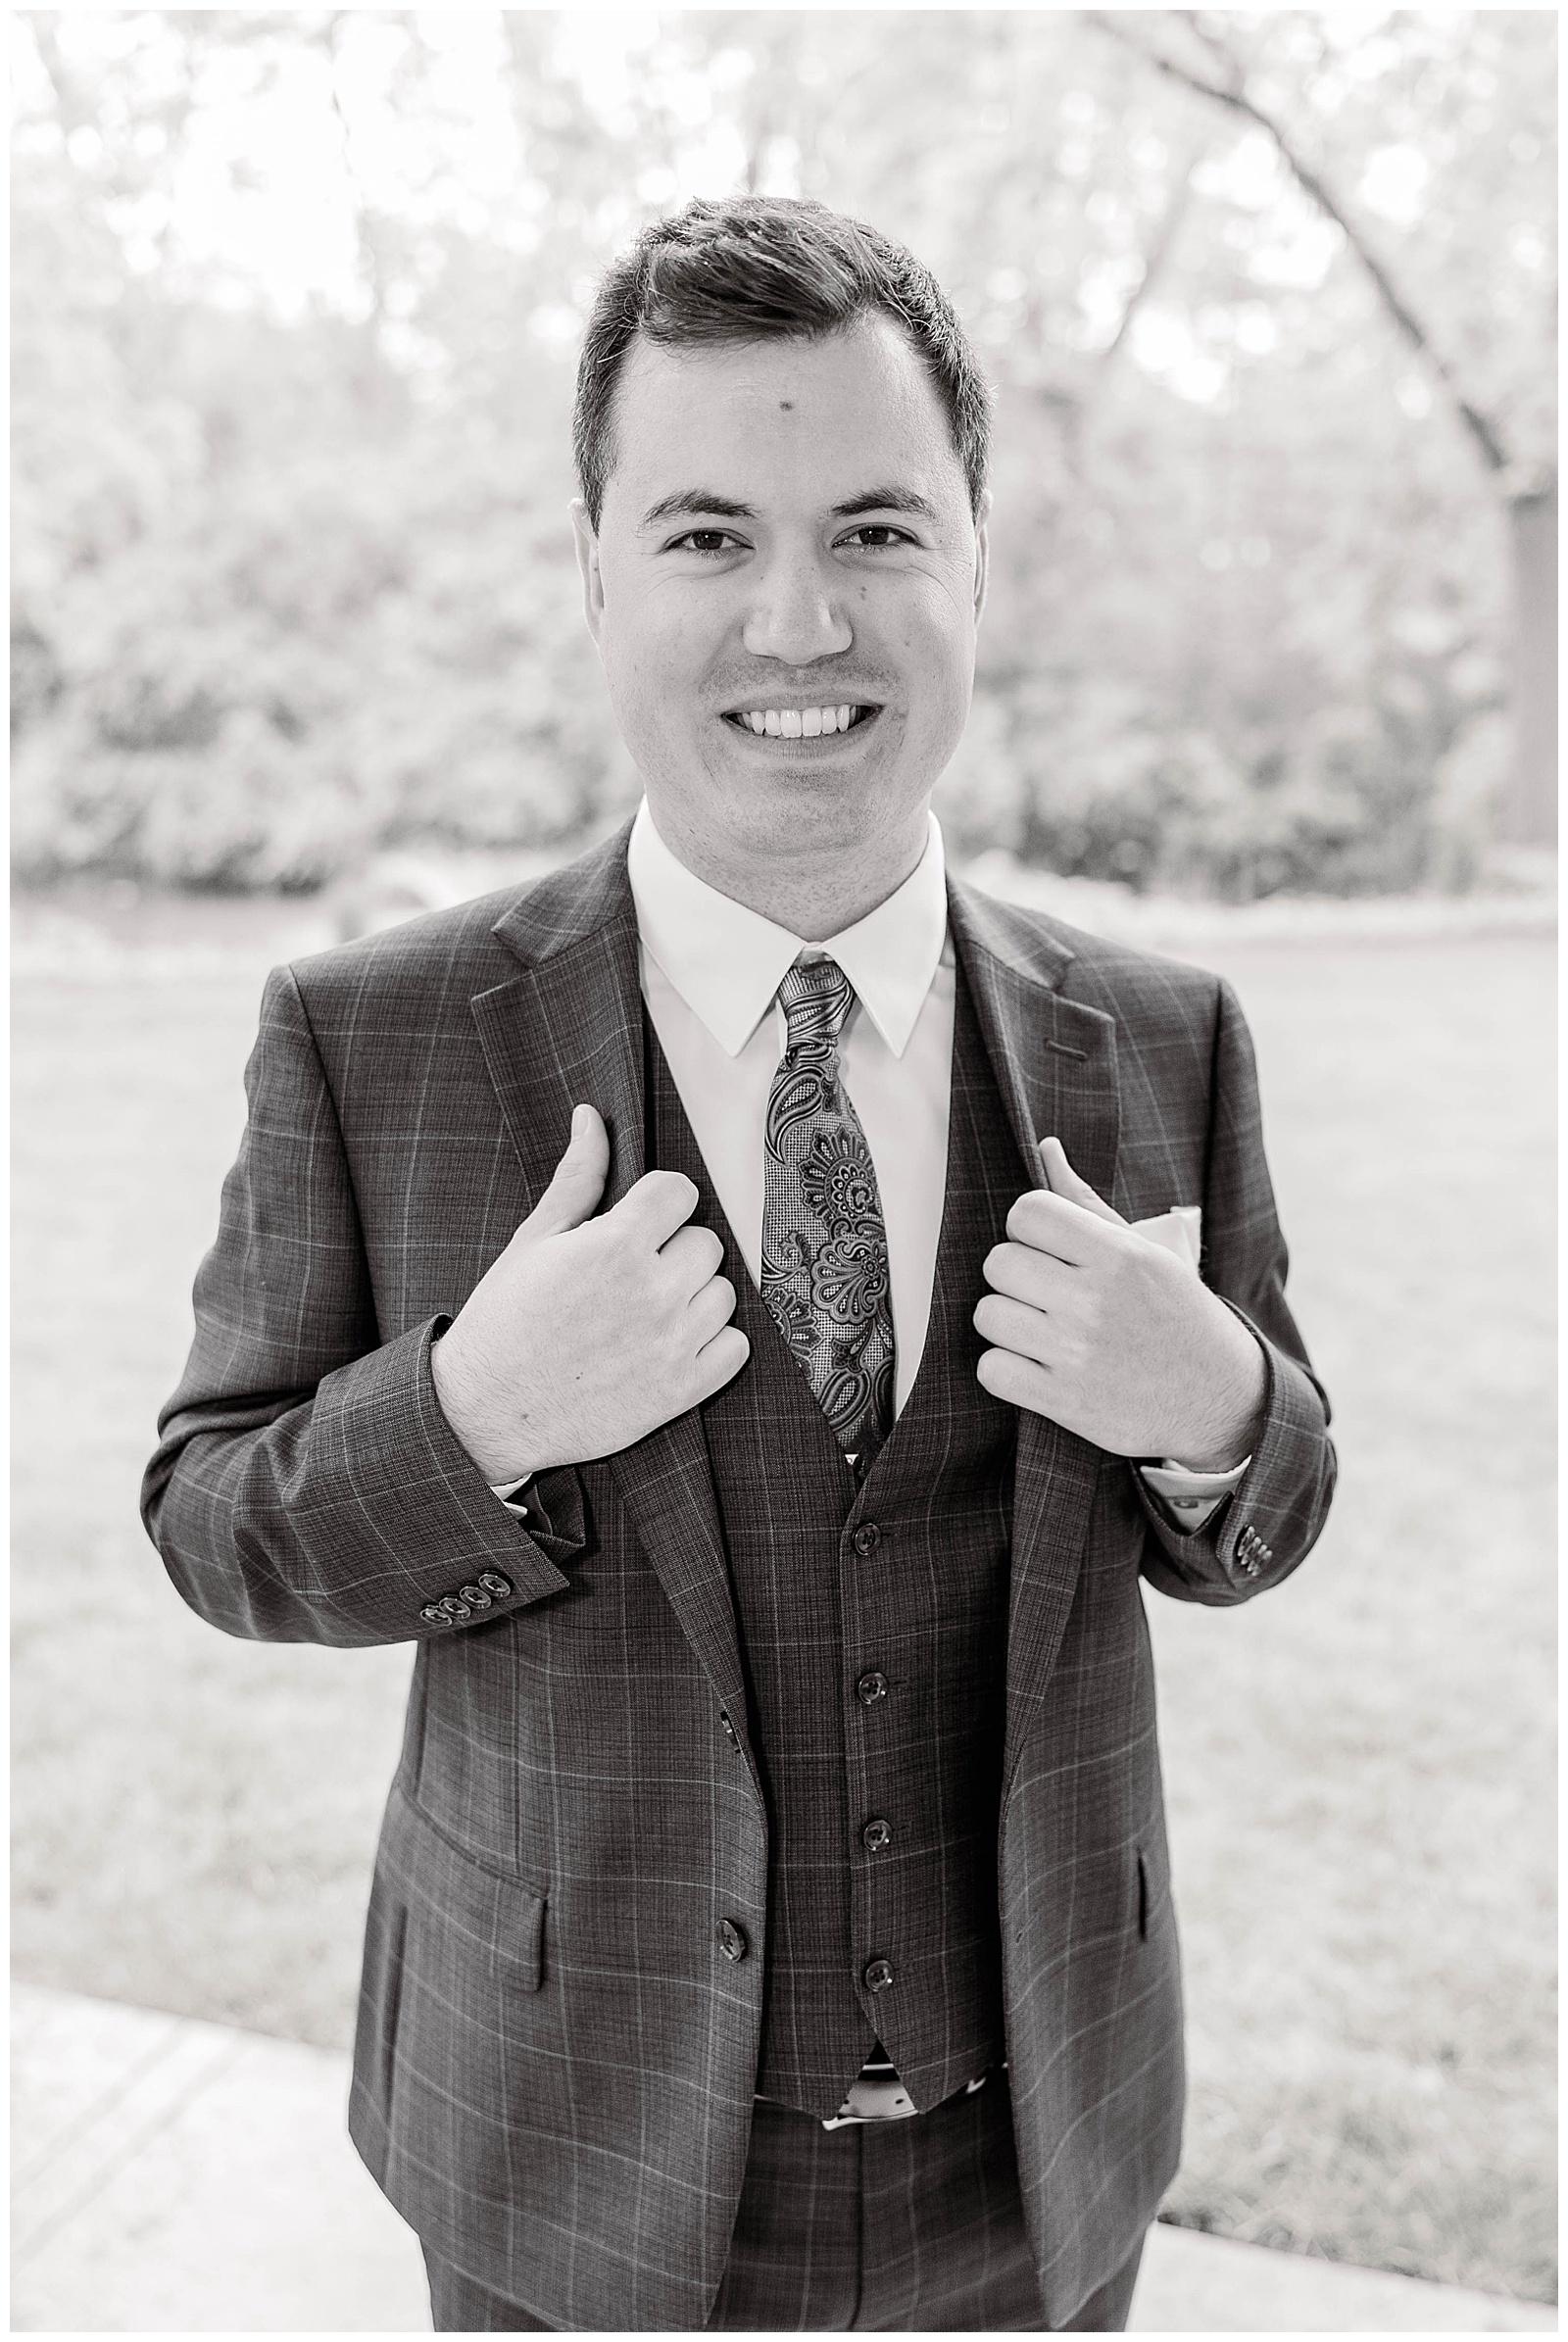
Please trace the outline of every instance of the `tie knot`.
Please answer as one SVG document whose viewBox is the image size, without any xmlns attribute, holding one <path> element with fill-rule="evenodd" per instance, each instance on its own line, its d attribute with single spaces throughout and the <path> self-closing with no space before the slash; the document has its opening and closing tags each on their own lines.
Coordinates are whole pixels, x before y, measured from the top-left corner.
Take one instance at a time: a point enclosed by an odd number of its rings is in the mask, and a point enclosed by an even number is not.
<svg viewBox="0 0 1568 2342">
<path fill-rule="evenodd" d="M 778 988 L 778 999 L 787 1018 L 787 1050 L 813 1046 L 831 1052 L 837 1049 L 840 1034 L 856 996 L 850 980 L 834 959 L 823 957 L 812 960 L 799 960 L 787 971 Z"/>
</svg>

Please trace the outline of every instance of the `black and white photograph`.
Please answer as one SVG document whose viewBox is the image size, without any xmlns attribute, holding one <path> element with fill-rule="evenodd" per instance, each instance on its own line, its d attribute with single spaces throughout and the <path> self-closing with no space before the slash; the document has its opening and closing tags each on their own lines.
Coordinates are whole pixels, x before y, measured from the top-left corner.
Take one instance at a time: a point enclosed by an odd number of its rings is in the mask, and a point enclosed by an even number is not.
<svg viewBox="0 0 1568 2342">
<path fill-rule="evenodd" d="M 1556 11 L 1522 9 L 77 9 L 12 12 L 13 1956 L 12 2330 L 17 2333 L 1555 2331 Z"/>
</svg>

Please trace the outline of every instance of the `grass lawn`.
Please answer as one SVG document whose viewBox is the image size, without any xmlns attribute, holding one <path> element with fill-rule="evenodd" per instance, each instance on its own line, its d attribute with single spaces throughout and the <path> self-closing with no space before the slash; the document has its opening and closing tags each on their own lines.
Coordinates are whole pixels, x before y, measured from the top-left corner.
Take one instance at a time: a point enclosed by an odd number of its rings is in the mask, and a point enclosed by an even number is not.
<svg viewBox="0 0 1568 2342">
<path fill-rule="evenodd" d="M 1254 949 L 1226 962 L 1254 1026 L 1298 1313 L 1335 1398 L 1344 1476 L 1334 1519 L 1306 1568 L 1267 1599 L 1222 1614 L 1149 1598 L 1159 1665 L 1176 1887 L 1186 1942 L 1193 2094 L 1186 2160 L 1167 2216 L 1253 2240 L 1544 2299 L 1554 2293 L 1552 2131 L 1551 954 L 1539 940 Z M 395 1762 L 410 1655 L 228 1642 L 182 1608 L 141 1535 L 134 1498 L 157 1406 L 176 1379 L 189 1334 L 188 1293 L 244 1114 L 240 1084 L 266 957 L 253 935 L 230 962 L 23 974 L 15 998 L 15 1955 L 24 1977 L 337 2046 L 350 2039 L 363 1908 L 379 1807 Z"/>
</svg>

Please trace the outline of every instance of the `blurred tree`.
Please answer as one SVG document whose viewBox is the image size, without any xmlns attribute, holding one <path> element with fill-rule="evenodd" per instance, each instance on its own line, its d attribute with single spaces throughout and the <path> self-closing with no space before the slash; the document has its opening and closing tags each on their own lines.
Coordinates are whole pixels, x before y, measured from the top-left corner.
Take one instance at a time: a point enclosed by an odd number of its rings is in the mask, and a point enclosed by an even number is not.
<svg viewBox="0 0 1568 2342">
<path fill-rule="evenodd" d="M 1515 465 L 1549 464 L 1549 378 L 1541 316 L 1549 273 L 1549 25 L 1529 12 L 1370 17 L 1348 31 L 1308 13 L 1099 22 L 1065 12 L 697 12 L 623 20 L 554 11 L 43 12 L 19 21 L 15 80 L 16 853 L 24 871 L 114 868 L 195 884 L 313 886 L 378 845 L 529 846 L 587 835 L 636 798 L 580 620 L 565 512 L 574 351 L 598 270 L 625 236 L 689 194 L 744 187 L 815 194 L 907 238 L 951 287 L 998 386 L 994 588 L 970 730 L 943 793 L 959 849 L 1001 844 L 1069 871 L 1231 893 L 1467 883 L 1487 844 L 1499 773 L 1511 618 L 1494 495 L 1379 310 L 1374 286 L 1256 120 L 1151 66 L 1154 50 L 1221 88 L 1216 40 L 1308 171 L 1405 220 L 1399 279 Z"/>
<path fill-rule="evenodd" d="M 1095 18 L 1170 78 L 1261 130 L 1368 273 L 1388 319 L 1433 374 L 1497 493 L 1510 531 L 1514 592 L 1511 700 L 1516 735 L 1501 822 L 1508 839 L 1531 846 L 1555 844 L 1557 777 L 1557 470 L 1550 400 L 1555 335 L 1555 279 L 1530 218 L 1498 240 L 1499 207 L 1525 182 L 1536 218 L 1551 217 L 1554 48 L 1549 12 L 1519 12 L 1506 39 L 1494 24 L 1474 24 L 1466 41 L 1384 40 L 1348 59 L 1334 50 L 1322 17 L 1282 11 L 1253 33 L 1250 56 L 1241 55 L 1222 19 L 1174 10 Z M 1316 160 L 1325 117 L 1351 139 L 1398 211 L 1440 171 L 1450 180 L 1449 202 L 1423 205 L 1419 220 L 1398 220 L 1406 238 L 1419 226 L 1429 251 L 1406 245 L 1395 262 L 1331 178 L 1333 159 Z M 1300 130 L 1287 123 L 1276 100 L 1252 94 L 1258 81 L 1289 90 Z M 1369 124 L 1365 91 L 1375 82 L 1378 102 Z M 1510 84 L 1499 106 L 1501 64 Z M 1173 47 L 1186 32 L 1188 57 Z"/>
</svg>

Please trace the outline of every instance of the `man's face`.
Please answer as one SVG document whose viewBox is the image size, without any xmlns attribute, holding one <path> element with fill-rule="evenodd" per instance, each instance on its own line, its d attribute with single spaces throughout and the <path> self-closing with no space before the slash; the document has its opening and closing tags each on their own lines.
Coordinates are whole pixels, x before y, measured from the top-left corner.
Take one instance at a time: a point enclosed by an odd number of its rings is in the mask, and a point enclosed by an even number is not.
<svg viewBox="0 0 1568 2342">
<path fill-rule="evenodd" d="M 986 557 L 944 409 L 910 342 L 880 314 L 824 338 L 670 350 L 639 340 L 628 353 L 614 401 L 612 468 L 596 535 L 580 506 L 574 512 L 589 617 L 617 719 L 667 841 L 703 841 L 709 859 L 760 871 L 784 861 L 922 836 L 925 804 L 959 738 L 969 707 Z"/>
</svg>

